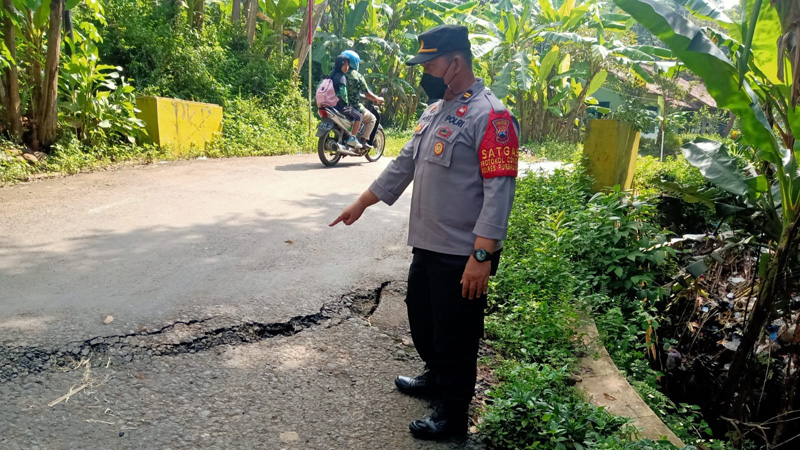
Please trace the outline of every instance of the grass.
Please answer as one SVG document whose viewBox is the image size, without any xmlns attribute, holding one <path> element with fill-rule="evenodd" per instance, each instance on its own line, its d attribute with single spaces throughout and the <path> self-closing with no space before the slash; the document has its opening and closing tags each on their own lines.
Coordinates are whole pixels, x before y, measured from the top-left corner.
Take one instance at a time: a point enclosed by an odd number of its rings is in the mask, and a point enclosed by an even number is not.
<svg viewBox="0 0 800 450">
<path fill-rule="evenodd" d="M 74 140 L 62 142 L 56 145 L 46 160 L 35 165 L 15 159 L 0 160 L 0 187 L 42 178 L 62 176 L 108 169 L 123 164 L 151 164 L 159 161 L 172 160 L 188 160 L 200 157 L 217 158 L 261 156 L 268 156 L 301 152 L 306 153 L 316 153 L 316 147 L 303 149 L 299 147 L 286 148 L 279 146 L 268 148 L 261 146 L 239 146 L 227 143 L 220 139 L 202 149 L 194 147 L 187 151 L 176 154 L 166 148 L 150 144 L 140 145 L 117 144 L 100 147 L 85 146 Z M 0 140 L 0 152 L 12 149 L 23 150 L 19 146 L 8 141 Z"/>
<path fill-rule="evenodd" d="M 491 282 L 490 315 L 487 320 L 487 341 L 499 355 L 486 361 L 501 382 L 490 390 L 481 428 L 484 437 L 496 448 L 534 449 L 672 449 L 672 444 L 638 439 L 637 432 L 626 419 L 614 416 L 588 402 L 581 391 L 567 383 L 584 351 L 577 332 L 581 317 L 590 309 L 592 286 L 586 283 L 595 268 L 577 261 L 604 233 L 616 231 L 615 221 L 598 221 L 597 217 L 619 213 L 620 193 L 589 201 L 597 211 L 589 211 L 587 205 L 591 181 L 582 168 L 571 171 L 558 171 L 553 175 L 532 175 L 519 179 L 500 271 Z"/>
<path fill-rule="evenodd" d="M 391 157 L 397 157 L 405 144 L 410 140 L 413 134 L 413 130 L 403 130 L 395 128 L 385 129 L 386 137 L 386 144 L 384 152 L 384 156 Z"/>
<path fill-rule="evenodd" d="M 573 143 L 561 142 L 550 140 L 542 142 L 530 142 L 523 147 L 530 155 L 537 159 L 543 159 L 551 161 L 555 161 L 574 162 L 580 159 L 583 149 L 582 143 Z"/>
</svg>

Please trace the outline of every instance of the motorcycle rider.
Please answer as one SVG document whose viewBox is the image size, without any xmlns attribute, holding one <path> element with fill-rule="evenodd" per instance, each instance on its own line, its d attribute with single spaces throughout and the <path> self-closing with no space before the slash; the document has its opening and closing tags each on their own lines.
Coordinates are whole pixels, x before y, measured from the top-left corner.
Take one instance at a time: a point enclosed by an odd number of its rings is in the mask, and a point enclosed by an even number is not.
<svg viewBox="0 0 800 450">
<path fill-rule="evenodd" d="M 345 101 L 349 100 L 348 96 L 346 74 L 349 69 L 349 57 L 342 55 L 335 57 L 334 68 L 327 78 L 331 79 L 336 93 L 340 99 L 334 109 L 340 112 L 352 122 L 352 133 L 346 143 L 350 146 L 357 149 L 363 148 L 356 136 L 361 125 L 362 117 L 362 113 Z"/>
<path fill-rule="evenodd" d="M 349 69 L 346 74 L 347 82 L 347 91 L 348 97 L 347 104 L 361 113 L 364 127 L 360 137 L 360 141 L 362 145 L 372 149 L 372 147 L 367 141 L 372 134 L 373 129 L 376 125 L 376 117 L 368 110 L 361 103 L 360 95 L 363 94 L 369 100 L 379 105 L 383 103 L 384 98 L 373 94 L 366 81 L 358 71 L 360 60 L 359 54 L 352 50 L 346 50 L 339 56 L 346 56 L 349 61 Z"/>
</svg>

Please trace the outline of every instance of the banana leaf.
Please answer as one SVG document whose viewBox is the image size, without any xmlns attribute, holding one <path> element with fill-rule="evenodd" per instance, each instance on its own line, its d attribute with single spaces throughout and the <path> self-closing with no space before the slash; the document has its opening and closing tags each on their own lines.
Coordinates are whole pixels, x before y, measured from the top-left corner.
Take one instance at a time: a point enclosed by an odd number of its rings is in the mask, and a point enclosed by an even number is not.
<svg viewBox="0 0 800 450">
<path fill-rule="evenodd" d="M 509 61 L 504 67 L 500 75 L 494 79 L 491 88 L 493 94 L 500 99 L 504 99 L 508 94 L 511 82 L 511 75 L 514 68 L 514 61 Z"/>
<path fill-rule="evenodd" d="M 728 153 L 724 145 L 720 142 L 698 137 L 681 148 L 683 154 L 690 163 L 699 169 L 705 178 L 717 187 L 737 196 L 747 196 L 749 188 L 742 172 Z"/>
<path fill-rule="evenodd" d="M 756 65 L 768 78 L 774 84 L 784 84 L 778 78 L 777 40 L 782 35 L 780 22 L 777 12 L 771 5 L 771 1 L 762 1 L 752 39 L 751 52 Z M 741 43 L 744 39 L 741 24 L 727 23 L 722 23 L 730 35 Z M 746 0 L 745 10 L 748 24 L 753 22 L 752 11 L 756 0 Z"/>
<path fill-rule="evenodd" d="M 708 3 L 704 0 L 672 0 L 676 3 L 686 7 L 688 9 L 696 16 L 702 19 L 713 20 L 726 24 L 732 24 L 733 22 L 728 16 Z"/>
<path fill-rule="evenodd" d="M 370 2 L 363 0 L 361 2 L 357 3 L 353 10 L 348 13 L 346 17 L 346 23 L 345 36 L 349 37 L 353 36 L 357 27 L 362 21 Z"/>
<path fill-rule="evenodd" d="M 669 47 L 672 52 L 688 68 L 703 80 L 709 93 L 716 101 L 719 108 L 730 110 L 740 118 L 744 139 L 751 145 L 759 150 L 762 157 L 775 164 L 781 165 L 785 151 L 779 143 L 762 111 L 757 97 L 746 81 L 739 90 L 739 79 L 738 70 L 728 58 L 703 32 L 699 27 L 676 12 L 655 0 L 614 0 L 615 4 L 628 13 Z"/>
</svg>

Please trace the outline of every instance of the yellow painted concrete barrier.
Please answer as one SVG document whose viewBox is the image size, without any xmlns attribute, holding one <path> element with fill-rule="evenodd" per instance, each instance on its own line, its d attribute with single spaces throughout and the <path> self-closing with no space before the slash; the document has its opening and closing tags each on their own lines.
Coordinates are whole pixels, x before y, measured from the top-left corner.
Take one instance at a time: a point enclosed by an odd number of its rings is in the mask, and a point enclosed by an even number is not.
<svg viewBox="0 0 800 450">
<path fill-rule="evenodd" d="M 624 191 L 631 188 L 638 152 L 640 132 L 634 129 L 629 123 L 615 120 L 589 120 L 587 137 L 584 144 L 584 154 L 588 156 L 589 162 L 589 173 L 595 180 L 593 187 L 594 192 L 619 184 Z"/>
<path fill-rule="evenodd" d="M 214 134 L 222 131 L 222 124 L 223 110 L 221 106 L 205 103 L 158 97 L 140 97 L 136 99 L 139 118 L 145 122 L 146 131 L 154 143 L 172 148 L 174 153 L 179 154 L 188 151 L 193 144 L 200 148 L 204 148 L 206 144 L 213 138 Z"/>
</svg>

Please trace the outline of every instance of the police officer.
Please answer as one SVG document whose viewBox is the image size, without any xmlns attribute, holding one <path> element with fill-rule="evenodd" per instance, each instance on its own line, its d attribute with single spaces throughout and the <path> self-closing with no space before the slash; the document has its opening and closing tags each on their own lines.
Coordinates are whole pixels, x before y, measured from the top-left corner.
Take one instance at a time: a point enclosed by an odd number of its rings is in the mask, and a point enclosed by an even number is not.
<svg viewBox="0 0 800 450">
<path fill-rule="evenodd" d="M 484 315 L 489 276 L 496 272 L 513 200 L 517 173 L 518 125 L 514 117 L 473 72 L 471 50 L 466 26 L 440 25 L 420 35 L 418 54 L 408 61 L 408 65 L 421 64 L 425 70 L 420 84 L 432 101 L 416 125 L 413 137 L 370 187 L 330 225 L 344 222 L 347 226 L 357 221 L 366 208 L 380 201 L 392 205 L 413 180 L 408 242 L 413 249 L 406 300 L 410 327 L 415 346 L 427 369 L 417 377 L 397 377 L 395 383 L 399 391 L 412 395 L 434 395 L 442 399 L 441 407 L 429 417 L 410 423 L 410 430 L 416 438 L 439 439 L 465 435 L 468 427 L 468 410 L 475 388 L 479 340 L 483 335 Z"/>
</svg>

